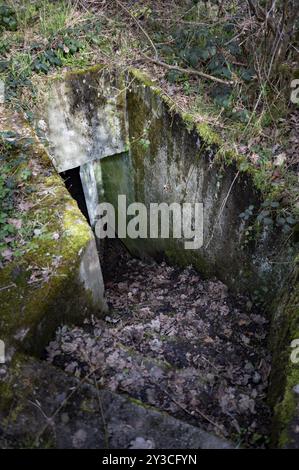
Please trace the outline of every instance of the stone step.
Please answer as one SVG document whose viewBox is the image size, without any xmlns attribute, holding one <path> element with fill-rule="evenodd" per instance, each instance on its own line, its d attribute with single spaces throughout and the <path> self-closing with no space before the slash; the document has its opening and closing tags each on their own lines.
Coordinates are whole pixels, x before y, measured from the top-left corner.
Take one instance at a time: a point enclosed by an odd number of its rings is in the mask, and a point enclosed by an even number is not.
<svg viewBox="0 0 299 470">
<path fill-rule="evenodd" d="M 1 392 L 5 391 L 6 406 L 0 408 L 0 448 L 59 448 L 114 449 L 118 448 L 201 449 L 225 449 L 234 448 L 231 443 L 199 428 L 185 423 L 150 407 L 146 407 L 128 398 L 93 385 L 93 373 L 87 379 L 81 381 L 44 362 L 28 357 L 22 357 L 10 365 L 6 373 L 1 375 Z"/>
<path fill-rule="evenodd" d="M 85 348 L 73 350 L 70 356 L 68 353 L 48 358 L 53 359 L 53 363 L 67 372 L 83 377 L 94 369 L 97 380 L 100 385 L 113 391 L 118 391 L 139 400 L 148 405 L 156 407 L 188 421 L 192 421 L 196 426 L 202 418 L 194 411 L 195 403 L 199 404 L 202 395 L 206 401 L 208 395 L 209 385 L 201 375 L 200 371 L 192 367 L 176 368 L 165 360 L 151 357 L 143 354 L 118 342 L 108 346 L 105 342 L 99 344 L 100 338 L 95 344 L 94 354 L 87 357 Z M 191 403 L 189 410 L 185 410 L 183 403 Z M 212 396 L 209 397 L 212 405 Z M 74 341 L 70 345 L 73 347 Z"/>
<path fill-rule="evenodd" d="M 239 354 L 239 349 L 226 338 L 220 338 L 217 330 L 212 338 L 205 329 L 202 320 L 193 314 L 185 314 L 191 336 L 184 336 L 180 323 L 182 317 L 170 316 L 165 320 L 145 312 L 145 318 L 137 318 L 135 323 L 113 322 L 111 316 L 107 321 L 95 320 L 87 323 L 82 327 L 63 327 L 57 333 L 56 340 L 50 343 L 48 360 L 66 371 L 82 377 L 95 368 L 98 382 L 103 386 L 113 391 L 121 392 L 196 426 L 203 426 L 207 431 L 217 433 L 223 436 L 235 436 L 236 440 L 240 440 L 241 426 L 251 428 L 254 434 L 256 417 L 262 422 L 267 418 L 262 398 L 266 388 L 255 366 L 255 357 L 258 357 L 258 351 L 252 351 L 252 364 L 245 355 Z"/>
</svg>

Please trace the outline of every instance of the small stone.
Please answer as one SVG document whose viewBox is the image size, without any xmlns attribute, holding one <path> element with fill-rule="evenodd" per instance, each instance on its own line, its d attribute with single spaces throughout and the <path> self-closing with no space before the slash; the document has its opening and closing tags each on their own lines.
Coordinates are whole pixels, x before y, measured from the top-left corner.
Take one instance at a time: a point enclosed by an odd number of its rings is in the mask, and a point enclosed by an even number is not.
<svg viewBox="0 0 299 470">
<path fill-rule="evenodd" d="M 258 384 L 261 380 L 261 376 L 256 370 L 253 375 L 252 379 L 255 384 Z"/>
<path fill-rule="evenodd" d="M 215 380 L 215 375 L 211 373 L 208 373 L 206 377 L 209 382 L 213 383 Z"/>
<path fill-rule="evenodd" d="M 146 440 L 142 437 L 137 437 L 136 439 L 130 442 L 130 444 L 129 448 L 132 449 L 154 449 L 155 447 L 155 446 L 154 442 L 150 440 Z"/>
<path fill-rule="evenodd" d="M 294 386 L 293 389 L 294 392 L 299 395 L 299 384 L 298 384 Z"/>
<path fill-rule="evenodd" d="M 61 417 L 61 421 L 63 424 L 67 424 L 69 421 L 69 415 L 66 413 L 62 413 Z"/>
<path fill-rule="evenodd" d="M 79 429 L 73 436 L 72 440 L 73 442 L 73 446 L 76 448 L 82 448 L 87 438 L 87 434 L 83 429 Z"/>
</svg>

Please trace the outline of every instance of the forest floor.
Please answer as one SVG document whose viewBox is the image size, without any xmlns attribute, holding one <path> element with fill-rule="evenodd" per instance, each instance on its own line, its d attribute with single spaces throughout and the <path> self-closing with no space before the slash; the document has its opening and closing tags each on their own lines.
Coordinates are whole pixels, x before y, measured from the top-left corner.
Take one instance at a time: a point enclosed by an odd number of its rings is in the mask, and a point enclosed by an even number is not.
<svg viewBox="0 0 299 470">
<path fill-rule="evenodd" d="M 246 297 L 232 297 L 223 283 L 215 279 L 203 280 L 193 268 L 180 269 L 164 263 L 148 262 L 132 258 L 118 242 L 109 241 L 110 249 L 106 250 L 105 271 L 106 295 L 110 311 L 103 320 L 88 317 L 82 327 L 61 326 L 47 349 L 47 361 L 81 378 L 94 370 L 100 386 L 115 391 L 126 394 L 140 401 L 220 436 L 232 439 L 236 445 L 262 447 L 267 446 L 271 414 L 266 404 L 266 397 L 270 365 L 270 357 L 266 347 L 268 325 L 265 317 L 253 309 Z"/>
</svg>

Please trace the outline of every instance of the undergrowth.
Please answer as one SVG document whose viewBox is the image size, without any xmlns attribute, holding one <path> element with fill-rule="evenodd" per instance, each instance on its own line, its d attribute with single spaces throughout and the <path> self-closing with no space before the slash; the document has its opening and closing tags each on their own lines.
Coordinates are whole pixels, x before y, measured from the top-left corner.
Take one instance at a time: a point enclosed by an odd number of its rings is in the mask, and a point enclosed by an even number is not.
<svg viewBox="0 0 299 470">
<path fill-rule="evenodd" d="M 266 181 L 272 185 L 274 195 L 281 187 L 285 202 L 298 212 L 298 197 L 293 190 L 299 167 L 297 146 L 293 145 L 290 158 L 284 149 L 288 146 L 289 114 L 295 115 L 295 126 L 299 128 L 298 105 L 290 105 L 289 100 L 269 81 L 261 82 L 257 69 L 255 56 L 246 54 L 244 47 L 244 37 L 250 29 L 237 1 L 223 3 L 222 8 L 219 3 L 184 0 L 180 2 L 154 2 L 147 0 L 135 2 L 124 2 L 117 0 L 109 2 L 35 0 L 30 2 L 23 0 L 9 0 L 3 5 L 0 1 L 0 77 L 5 83 L 5 96 L 7 105 L 25 111 L 30 120 L 34 106 L 38 100 L 38 90 L 45 75 L 59 73 L 66 69 L 80 68 L 102 62 L 114 66 L 136 65 L 144 69 L 157 79 L 164 90 L 178 102 L 184 111 L 190 113 L 196 122 L 208 122 L 223 138 L 223 153 L 230 148 L 247 157 L 248 163 L 259 170 L 256 179 L 261 189 Z M 202 71 L 224 83 L 201 78 L 189 73 L 191 69 Z M 148 62 L 147 57 L 156 58 L 166 67 Z M 179 67 L 187 71 L 169 70 L 166 66 Z"/>
</svg>

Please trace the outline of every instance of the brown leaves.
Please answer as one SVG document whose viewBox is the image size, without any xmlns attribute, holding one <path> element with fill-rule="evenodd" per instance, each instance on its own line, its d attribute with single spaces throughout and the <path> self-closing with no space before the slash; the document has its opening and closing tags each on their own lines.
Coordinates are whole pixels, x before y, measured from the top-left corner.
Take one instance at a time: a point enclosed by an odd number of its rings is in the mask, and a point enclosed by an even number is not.
<svg viewBox="0 0 299 470">
<path fill-rule="evenodd" d="M 261 345 L 262 336 L 265 332 L 266 319 L 260 314 L 247 312 L 246 299 L 242 300 L 244 307 L 243 311 L 230 296 L 227 287 L 221 282 L 216 280 L 202 281 L 197 273 L 190 267 L 180 271 L 165 264 L 147 263 L 124 258 L 120 270 L 113 273 L 114 279 L 107 284 L 107 299 L 112 308 L 104 320 L 93 319 L 86 322 L 86 327 L 74 328 L 64 327 L 58 330 L 56 340 L 48 346 L 48 359 L 77 375 L 84 375 L 94 368 L 100 384 L 112 390 L 124 392 L 153 406 L 205 427 L 210 431 L 228 435 L 242 429 L 254 429 L 266 420 L 266 412 L 262 402 L 267 384 L 269 369 L 269 358 Z M 259 357 L 265 357 L 264 362 L 260 361 Z"/>
</svg>

